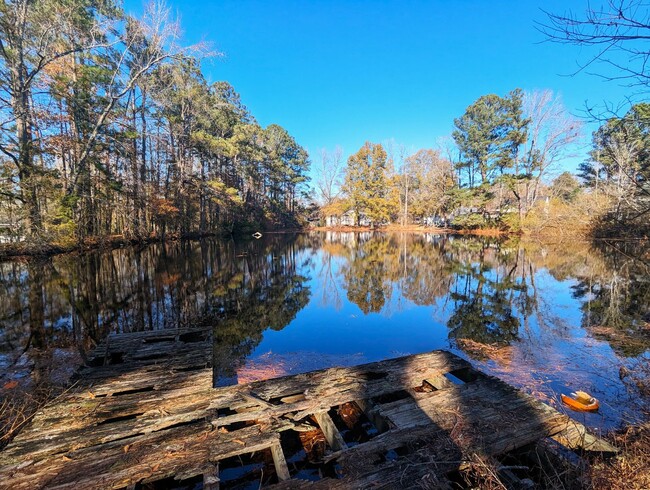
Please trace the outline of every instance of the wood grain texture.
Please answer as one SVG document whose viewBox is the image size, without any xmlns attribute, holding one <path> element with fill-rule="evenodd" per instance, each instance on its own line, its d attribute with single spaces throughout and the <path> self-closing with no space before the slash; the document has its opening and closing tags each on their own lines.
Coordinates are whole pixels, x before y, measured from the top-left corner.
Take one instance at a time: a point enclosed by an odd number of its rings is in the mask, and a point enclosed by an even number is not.
<svg viewBox="0 0 650 490">
<path fill-rule="evenodd" d="M 449 383 L 444 374 L 472 370 L 470 364 L 449 352 L 438 351 L 346 368 L 334 368 L 242 385 L 213 388 L 209 357 L 212 351 L 207 329 L 187 329 L 112 336 L 95 350 L 94 366 L 81 369 L 78 382 L 65 396 L 44 407 L 0 455 L 0 488 L 23 489 L 48 488 L 66 489 L 121 488 L 168 478 L 183 479 L 201 475 L 209 488 L 219 488 L 219 461 L 235 456 L 270 450 L 278 479 L 277 488 L 392 488 L 411 485 L 424 480 L 445 488 L 447 473 L 459 468 L 473 453 L 493 457 L 551 436 L 569 447 L 605 451 L 615 449 L 587 432 L 584 427 L 563 414 L 493 378 L 474 371 L 472 380 L 464 384 Z M 322 463 L 335 462 L 343 473 L 341 479 L 326 478 L 314 483 L 292 478 L 283 450 L 280 434 L 288 430 L 302 431 L 312 428 L 315 419 L 330 444 Z M 356 402 L 380 433 L 352 447 L 346 443 L 327 412 L 347 402 Z M 421 391 L 425 379 L 432 389 Z"/>
</svg>

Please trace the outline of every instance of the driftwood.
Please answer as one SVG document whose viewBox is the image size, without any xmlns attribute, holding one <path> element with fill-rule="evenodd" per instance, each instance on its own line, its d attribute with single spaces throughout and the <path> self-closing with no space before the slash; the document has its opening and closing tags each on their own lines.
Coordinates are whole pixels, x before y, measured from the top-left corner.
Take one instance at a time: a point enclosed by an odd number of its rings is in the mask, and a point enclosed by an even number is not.
<svg viewBox="0 0 650 490">
<path fill-rule="evenodd" d="M 616 451 L 609 444 L 587 433 L 586 428 L 565 415 L 497 380 L 474 370 L 469 363 L 443 350 L 347 368 L 335 368 L 242 385 L 214 388 L 209 360 L 212 350 L 209 331 L 202 329 L 112 335 L 105 344 L 97 347 L 91 366 L 80 371 L 78 384 L 66 396 L 45 407 L 0 455 L 0 488 L 23 489 L 46 488 L 125 488 L 169 478 L 180 480 L 197 477 L 207 489 L 228 488 L 222 477 L 225 465 L 239 455 L 266 455 L 268 484 L 275 488 L 396 488 L 423 483 L 445 489 L 447 473 L 460 469 L 476 454 L 494 459 L 509 451 L 552 438 L 569 448 L 596 451 Z M 328 450 L 320 462 L 322 479 L 315 481 L 300 480 L 294 463 L 289 464 L 282 434 L 287 431 L 317 433 L 328 442 Z M 374 428 L 363 441 L 345 441 L 346 428 L 336 422 L 336 408 L 353 401 L 366 424 Z M 444 375 L 451 374 L 465 382 L 459 385 Z M 339 473 L 328 470 L 335 463 Z"/>
</svg>

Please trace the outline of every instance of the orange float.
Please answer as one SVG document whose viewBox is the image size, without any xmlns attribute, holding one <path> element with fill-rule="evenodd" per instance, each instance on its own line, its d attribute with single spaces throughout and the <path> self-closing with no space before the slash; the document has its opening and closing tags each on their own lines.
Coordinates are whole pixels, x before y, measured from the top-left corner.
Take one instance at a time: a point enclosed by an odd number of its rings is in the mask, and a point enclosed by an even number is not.
<svg viewBox="0 0 650 490">
<path fill-rule="evenodd" d="M 562 401 L 568 406 L 574 410 L 581 411 L 594 411 L 598 410 L 599 406 L 598 400 L 587 393 L 582 391 L 576 391 L 575 393 L 571 393 L 571 397 L 563 394 L 561 396 Z"/>
</svg>

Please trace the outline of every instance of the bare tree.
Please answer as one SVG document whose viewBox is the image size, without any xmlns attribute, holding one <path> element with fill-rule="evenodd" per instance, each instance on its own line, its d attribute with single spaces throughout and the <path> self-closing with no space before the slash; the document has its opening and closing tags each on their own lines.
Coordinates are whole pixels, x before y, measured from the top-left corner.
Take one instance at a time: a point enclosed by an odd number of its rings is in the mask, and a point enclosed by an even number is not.
<svg viewBox="0 0 650 490">
<path fill-rule="evenodd" d="M 155 0 L 146 5 L 143 19 L 128 18 L 128 28 L 123 37 L 114 43 L 120 47 L 114 53 L 115 65 L 106 95 L 106 103 L 99 115 L 90 134 L 85 140 L 76 166 L 83 171 L 85 163 L 93 148 L 100 131 L 118 102 L 127 95 L 144 75 L 168 59 L 175 59 L 202 52 L 208 54 L 204 45 L 185 47 L 180 46 L 181 29 L 178 20 L 171 17 L 171 9 L 161 1 Z M 77 172 L 67 192 L 72 192 L 82 172 Z"/>
<path fill-rule="evenodd" d="M 647 67 L 650 56 L 650 19 L 647 0 L 608 0 L 594 5 L 587 3 L 585 11 L 581 16 L 570 11 L 560 14 L 546 12 L 548 22 L 537 25 L 539 29 L 550 41 L 585 47 L 590 54 L 588 59 L 580 64 L 578 72 L 590 69 L 597 64 L 607 65 L 605 71 L 598 70 L 593 73 L 610 80 L 626 81 L 629 86 L 640 86 L 646 89 L 650 87 L 650 72 Z"/>
<path fill-rule="evenodd" d="M 405 159 L 405 167 L 404 178 L 408 180 L 409 208 L 404 207 L 404 212 L 418 218 L 428 219 L 444 211 L 447 204 L 446 194 L 455 185 L 455 175 L 451 162 L 442 156 L 438 150 L 430 149 L 421 149 Z"/>
<path fill-rule="evenodd" d="M 639 175 L 640 165 L 638 160 L 640 149 L 637 141 L 629 140 L 621 133 L 615 133 L 610 135 L 606 143 L 606 151 L 612 162 L 612 174 L 604 184 L 604 190 L 606 194 L 613 198 L 616 204 L 614 209 L 615 215 L 619 220 L 626 219 L 642 210 L 643 201 L 638 197 L 636 183 Z"/>
<path fill-rule="evenodd" d="M 67 86 L 72 91 L 75 84 L 78 68 L 94 57 L 109 59 L 108 64 L 112 71 L 107 82 L 97 94 L 106 102 L 93 113 L 94 119 L 88 131 L 74 131 L 74 161 L 70 161 L 70 178 L 66 183 L 66 194 L 84 198 L 89 185 L 80 182 L 89 174 L 89 157 L 98 148 L 98 140 L 120 100 L 132 92 L 137 82 L 147 73 L 167 59 L 198 51 L 197 47 L 183 48 L 179 43 L 181 33 L 179 23 L 171 18 L 169 9 L 160 1 L 154 0 L 147 5 L 142 19 L 121 16 L 120 11 L 101 1 L 8 0 L 0 4 L 0 130 L 0 152 L 11 161 L 16 170 L 16 190 L 10 198 L 20 202 L 26 211 L 25 221 L 30 235 L 35 236 L 43 229 L 41 204 L 45 199 L 40 184 L 44 173 L 42 162 L 42 132 L 38 125 L 38 113 L 49 112 L 48 101 L 52 101 L 52 94 L 48 92 L 48 79 L 54 72 L 65 73 L 69 80 Z"/>
<path fill-rule="evenodd" d="M 567 111 L 559 95 L 555 95 L 551 90 L 543 90 L 530 92 L 525 94 L 523 106 L 524 116 L 529 119 L 528 132 L 528 137 L 524 147 L 524 157 L 522 163 L 522 168 L 527 178 L 522 180 L 517 184 L 522 215 L 527 214 L 537 199 L 541 182 L 554 168 L 560 161 L 570 156 L 575 149 L 574 144 L 580 139 L 582 124 Z"/>
<path fill-rule="evenodd" d="M 321 202 L 325 205 L 331 204 L 339 195 L 344 171 L 343 152 L 341 147 L 337 145 L 331 153 L 326 148 L 320 149 L 320 162 L 316 169 L 316 186 Z"/>
<path fill-rule="evenodd" d="M 93 234 L 90 178 L 91 166 L 89 162 L 98 142 L 120 102 L 127 97 L 133 97 L 138 84 L 149 73 L 169 61 L 176 60 L 193 55 L 210 55 L 206 45 L 201 44 L 185 47 L 180 44 L 182 32 L 179 21 L 172 17 L 170 8 L 161 0 L 153 0 L 146 4 L 142 18 L 127 17 L 124 30 L 106 29 L 106 36 L 112 43 L 105 53 L 112 61 L 112 72 L 104 94 L 105 103 L 97 110 L 97 115 L 86 134 L 80 135 L 75 142 L 76 149 L 70 178 L 66 190 L 67 195 L 79 198 L 75 211 L 79 236 Z M 106 168 L 101 168 L 102 172 L 109 173 Z M 95 163 L 96 168 L 102 165 Z"/>
</svg>

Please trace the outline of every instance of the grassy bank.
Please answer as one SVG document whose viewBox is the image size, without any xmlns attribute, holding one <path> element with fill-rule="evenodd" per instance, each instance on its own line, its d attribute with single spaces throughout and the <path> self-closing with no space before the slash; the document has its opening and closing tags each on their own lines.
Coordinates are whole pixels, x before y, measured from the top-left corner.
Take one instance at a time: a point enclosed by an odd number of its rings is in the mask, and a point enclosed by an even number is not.
<svg viewBox="0 0 650 490">
<path fill-rule="evenodd" d="M 597 458 L 589 468 L 587 480 L 590 488 L 596 489 L 637 490 L 650 488 L 650 422 L 637 426 L 631 426 L 610 434 L 606 438 L 622 452 L 616 457 L 611 459 Z"/>
</svg>

